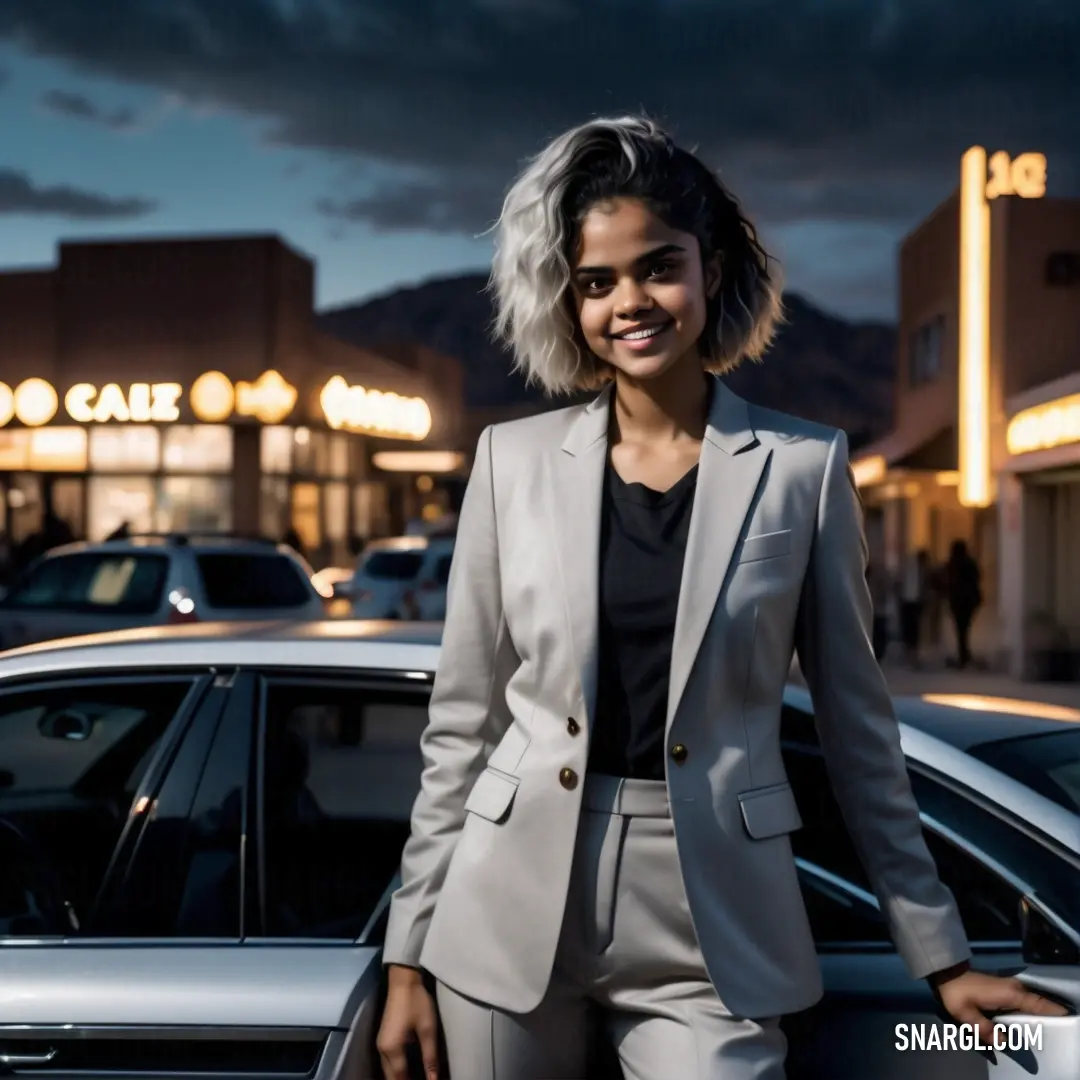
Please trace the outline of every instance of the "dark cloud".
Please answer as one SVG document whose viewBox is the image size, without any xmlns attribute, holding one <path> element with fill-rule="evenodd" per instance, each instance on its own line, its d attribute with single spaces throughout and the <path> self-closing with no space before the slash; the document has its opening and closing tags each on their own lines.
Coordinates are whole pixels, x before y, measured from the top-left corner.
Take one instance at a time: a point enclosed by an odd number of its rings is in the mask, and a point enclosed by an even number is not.
<svg viewBox="0 0 1080 1080">
<path fill-rule="evenodd" d="M 523 159 L 561 130 L 592 115 L 647 109 L 719 168 L 767 225 L 802 221 L 879 222 L 900 227 L 918 220 L 955 186 L 962 150 L 976 142 L 1014 152 L 1039 148 L 1051 157 L 1051 185 L 1080 178 L 1074 132 L 1080 109 L 1080 5 L 1073 0 L 984 0 L 979 5 L 922 0 L 536 0 L 304 0 L 50 0 L 46 3 L 0 0 L 0 35 L 27 50 L 67 62 L 78 71 L 157 87 L 196 106 L 229 109 L 265 120 L 274 144 L 329 151 L 370 166 L 374 176 L 402 167 L 409 179 L 366 180 L 328 192 L 320 207 L 333 220 L 476 234 L 497 216 L 502 192 Z"/>
<path fill-rule="evenodd" d="M 45 187 L 35 185 L 25 173 L 0 168 L 0 215 L 45 215 L 82 220 L 126 219 L 143 216 L 157 208 L 156 201 L 135 197 L 116 198 L 64 185 Z"/>
<path fill-rule="evenodd" d="M 132 108 L 122 108 L 111 110 L 104 110 L 84 94 L 57 89 L 53 89 L 42 94 L 39 100 L 41 107 L 53 114 L 99 126 L 115 131 L 131 131 L 138 125 L 138 116 Z"/>
</svg>

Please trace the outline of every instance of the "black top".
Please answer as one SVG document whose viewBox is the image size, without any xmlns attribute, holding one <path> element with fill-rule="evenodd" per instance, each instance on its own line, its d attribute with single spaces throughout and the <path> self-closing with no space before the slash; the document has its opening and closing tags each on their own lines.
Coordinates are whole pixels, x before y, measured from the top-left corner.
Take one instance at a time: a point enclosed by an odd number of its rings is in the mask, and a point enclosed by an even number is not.
<svg viewBox="0 0 1080 1080">
<path fill-rule="evenodd" d="M 696 465 L 665 492 L 658 492 L 640 483 L 625 483 L 609 463 L 604 484 L 600 542 L 597 695 L 589 761 L 589 771 L 623 777 L 663 780 L 665 776 L 665 727 L 673 638 L 683 565 L 698 472 Z"/>
</svg>

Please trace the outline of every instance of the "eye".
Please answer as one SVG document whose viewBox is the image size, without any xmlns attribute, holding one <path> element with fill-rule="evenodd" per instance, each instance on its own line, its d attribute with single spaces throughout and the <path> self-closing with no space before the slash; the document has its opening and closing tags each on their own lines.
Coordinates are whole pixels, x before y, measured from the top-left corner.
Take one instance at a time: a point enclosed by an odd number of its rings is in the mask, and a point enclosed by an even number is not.
<svg viewBox="0 0 1080 1080">
<path fill-rule="evenodd" d="M 674 265 L 668 260 L 659 260 L 651 265 L 649 275 L 651 277 L 658 277 L 666 275 L 670 271 L 674 269 Z"/>
</svg>

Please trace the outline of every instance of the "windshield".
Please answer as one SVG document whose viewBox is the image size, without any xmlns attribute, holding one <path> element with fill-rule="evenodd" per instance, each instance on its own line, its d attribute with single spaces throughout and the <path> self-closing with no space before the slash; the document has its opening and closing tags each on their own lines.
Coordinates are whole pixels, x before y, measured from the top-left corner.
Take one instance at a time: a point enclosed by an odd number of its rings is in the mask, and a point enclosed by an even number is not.
<svg viewBox="0 0 1080 1080">
<path fill-rule="evenodd" d="M 976 745 L 968 750 L 971 755 L 1029 787 L 1067 809 L 1080 813 L 1080 726 L 1056 732 L 995 741 Z"/>
<path fill-rule="evenodd" d="M 417 575 L 421 567 L 424 556 L 422 551 L 397 551 L 383 550 L 372 552 L 363 562 L 360 571 L 364 576 L 377 579 L 410 580 Z"/>
</svg>

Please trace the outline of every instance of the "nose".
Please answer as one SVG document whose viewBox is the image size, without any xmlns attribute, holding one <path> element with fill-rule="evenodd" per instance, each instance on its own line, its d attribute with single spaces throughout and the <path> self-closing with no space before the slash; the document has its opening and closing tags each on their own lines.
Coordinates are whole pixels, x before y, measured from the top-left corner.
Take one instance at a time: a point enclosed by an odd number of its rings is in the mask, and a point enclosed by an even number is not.
<svg viewBox="0 0 1080 1080">
<path fill-rule="evenodd" d="M 639 280 L 631 278 L 620 284 L 615 300 L 615 312 L 619 317 L 628 318 L 634 316 L 644 310 L 652 309 L 653 302 L 647 291 Z"/>
</svg>

